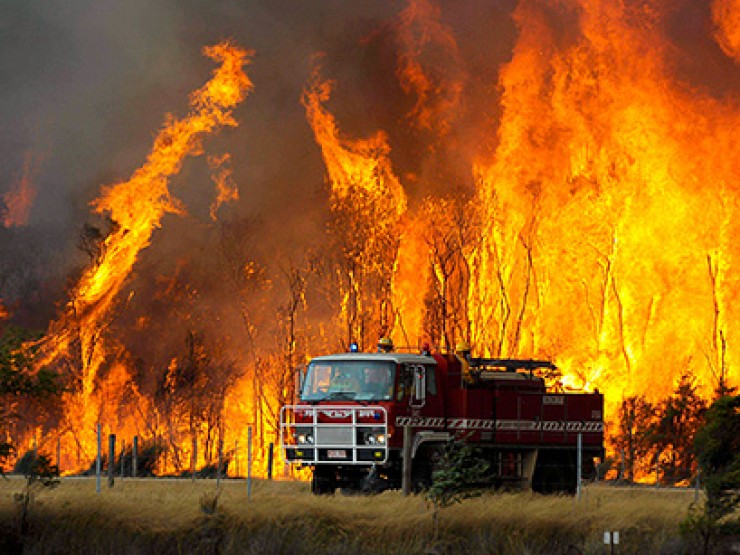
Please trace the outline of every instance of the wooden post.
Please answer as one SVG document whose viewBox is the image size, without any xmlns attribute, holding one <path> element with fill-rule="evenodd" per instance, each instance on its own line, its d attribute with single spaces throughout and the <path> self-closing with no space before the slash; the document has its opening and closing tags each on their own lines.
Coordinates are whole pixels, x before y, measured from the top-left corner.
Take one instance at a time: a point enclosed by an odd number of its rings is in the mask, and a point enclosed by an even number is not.
<svg viewBox="0 0 740 555">
<path fill-rule="evenodd" d="M 240 474 L 239 471 L 239 467 L 238 446 L 238 440 L 235 440 L 234 452 L 235 468 L 235 475 L 237 478 Z"/>
<path fill-rule="evenodd" d="M 694 503 L 698 503 L 699 499 L 700 491 L 701 472 L 700 468 L 697 468 L 697 472 L 695 480 L 695 482 Z"/>
<path fill-rule="evenodd" d="M 138 452 L 138 436 L 135 435 L 133 439 L 132 454 L 132 478 L 136 478 L 137 474 Z"/>
<path fill-rule="evenodd" d="M 402 456 L 403 457 L 402 466 L 402 496 L 408 496 L 411 491 L 412 467 L 411 454 L 413 435 L 412 429 L 410 425 L 404 425 L 403 445 Z"/>
<path fill-rule="evenodd" d="M 270 441 L 268 448 L 267 474 L 268 480 L 272 480 L 273 468 L 273 464 L 274 444 Z"/>
<path fill-rule="evenodd" d="M 113 488 L 114 484 L 115 455 L 116 451 L 115 450 L 116 438 L 115 434 L 109 434 L 109 446 L 108 469 L 108 486 Z"/>
<path fill-rule="evenodd" d="M 122 481 L 124 476 L 125 446 L 125 439 L 122 439 L 121 445 L 120 464 L 120 477 Z"/>
<path fill-rule="evenodd" d="M 581 490 L 582 468 L 582 433 L 577 433 L 577 459 L 576 466 L 577 464 L 576 473 L 576 498 L 579 502 L 581 498 Z"/>
<path fill-rule="evenodd" d="M 600 468 L 603 462 L 601 457 L 600 457 L 595 460 L 599 461 L 596 463 L 595 472 L 595 483 L 598 483 L 600 479 Z"/>
<path fill-rule="evenodd" d="M 248 440 L 247 449 L 247 497 L 249 501 L 251 494 L 251 488 L 252 466 L 252 428 L 253 427 L 249 426 L 247 432 L 247 442 Z"/>
<path fill-rule="evenodd" d="M 216 478 L 217 478 L 217 487 L 220 486 L 223 455 L 223 440 L 219 438 L 218 447 L 218 462 Z"/>
<path fill-rule="evenodd" d="M 194 482 L 196 478 L 197 468 L 198 447 L 197 440 L 197 432 L 192 439 L 192 450 L 191 469 L 191 473 L 192 479 Z"/>
<path fill-rule="evenodd" d="M 157 461 L 156 468 L 157 476 L 161 476 L 165 473 L 167 458 L 167 454 L 163 448 L 163 443 L 161 435 L 157 432 L 156 439 L 156 445 Z"/>
<path fill-rule="evenodd" d="M 99 422 L 97 425 L 97 446 L 96 469 L 96 492 L 99 494 L 101 490 L 101 453 L 102 449 L 101 434 L 101 426 Z"/>
<path fill-rule="evenodd" d="M 57 441 L 57 449 L 56 453 L 57 469 L 60 476 L 61 474 L 62 469 L 61 460 L 61 438 L 62 437 L 58 436 Z"/>
</svg>

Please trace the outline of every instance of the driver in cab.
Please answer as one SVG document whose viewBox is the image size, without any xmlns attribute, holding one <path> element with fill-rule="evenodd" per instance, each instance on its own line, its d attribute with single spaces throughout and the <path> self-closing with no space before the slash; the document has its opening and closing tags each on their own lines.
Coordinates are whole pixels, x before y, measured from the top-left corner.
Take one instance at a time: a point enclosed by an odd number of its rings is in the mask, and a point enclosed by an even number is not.
<svg viewBox="0 0 740 555">
<path fill-rule="evenodd" d="M 338 372 L 333 378 L 329 390 L 336 392 L 358 392 L 358 382 L 351 373 L 346 371 L 344 372 Z"/>
</svg>

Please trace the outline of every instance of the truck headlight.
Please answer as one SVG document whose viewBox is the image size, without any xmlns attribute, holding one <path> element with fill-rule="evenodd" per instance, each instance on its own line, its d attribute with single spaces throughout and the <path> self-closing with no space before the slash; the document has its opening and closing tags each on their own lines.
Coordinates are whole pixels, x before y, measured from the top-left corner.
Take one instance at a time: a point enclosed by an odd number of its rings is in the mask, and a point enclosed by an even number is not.
<svg viewBox="0 0 740 555">
<path fill-rule="evenodd" d="M 385 445 L 386 441 L 386 437 L 384 433 L 376 431 L 369 431 L 371 432 L 366 432 L 364 436 L 364 440 L 365 444 L 374 445 Z"/>
<path fill-rule="evenodd" d="M 313 435 L 309 432 L 301 432 L 297 434 L 296 439 L 298 444 L 312 444 L 314 443 L 314 439 Z"/>
</svg>

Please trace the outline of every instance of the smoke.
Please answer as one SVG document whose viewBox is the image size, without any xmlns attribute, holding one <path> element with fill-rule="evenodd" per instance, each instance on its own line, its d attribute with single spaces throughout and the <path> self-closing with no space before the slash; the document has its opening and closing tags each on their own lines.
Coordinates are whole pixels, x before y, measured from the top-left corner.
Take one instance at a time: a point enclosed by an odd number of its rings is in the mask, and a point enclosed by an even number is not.
<svg viewBox="0 0 740 555">
<path fill-rule="evenodd" d="M 102 227 L 106 224 L 90 214 L 89 202 L 99 195 L 100 186 L 126 179 L 142 162 L 166 112 L 182 113 L 187 105 L 187 94 L 207 76 L 212 67 L 201 57 L 201 48 L 227 37 L 260 53 L 253 68 L 260 95 L 236 114 L 242 127 L 225 133 L 208 146 L 213 155 L 231 154 L 235 182 L 242 192 L 240 204 L 222 208 L 223 217 L 245 218 L 260 217 L 263 234 L 281 230 L 290 245 L 290 234 L 311 235 L 320 224 L 305 223 L 306 210 L 322 212 L 323 169 L 298 99 L 309 72 L 309 60 L 315 51 L 342 39 L 354 19 L 377 21 L 388 15 L 355 6 L 355 16 L 340 3 L 288 2 L 220 2 L 216 6 L 195 2 L 101 2 L 73 1 L 58 5 L 34 0 L 6 7 L 0 26 L 0 76 L 4 85 L 0 94 L 0 150 L 0 198 L 12 189 L 29 153 L 44 161 L 36 170 L 34 184 L 38 193 L 25 229 L 0 231 L 0 251 L 4 289 L 1 294 L 8 304 L 29 301 L 17 280 L 33 283 L 46 280 L 53 267 L 57 284 L 46 302 L 49 306 L 63 297 L 62 283 L 87 260 L 76 248 L 83 222 Z M 204 159 L 190 161 L 175 186 L 175 195 L 182 200 L 188 215 L 169 220 L 151 248 L 163 250 L 162 256 L 186 254 L 213 241 L 204 222 L 213 199 L 210 172 Z M 200 228 L 196 237 L 181 234 L 179 227 Z M 34 263 L 18 256 L 17 252 L 33 251 Z M 294 220 L 295 226 L 284 226 L 285 221 Z"/>
</svg>

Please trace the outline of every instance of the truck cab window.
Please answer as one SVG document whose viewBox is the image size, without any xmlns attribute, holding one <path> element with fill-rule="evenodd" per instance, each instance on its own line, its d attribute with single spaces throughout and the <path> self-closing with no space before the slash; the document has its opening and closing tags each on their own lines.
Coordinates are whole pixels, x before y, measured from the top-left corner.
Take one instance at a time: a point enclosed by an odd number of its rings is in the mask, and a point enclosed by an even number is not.
<svg viewBox="0 0 740 555">
<path fill-rule="evenodd" d="M 412 369 L 406 366 L 401 366 L 399 372 L 398 381 L 397 400 L 400 401 L 407 397 L 411 393 L 413 386 L 413 379 L 414 377 Z"/>
<path fill-rule="evenodd" d="M 427 394 L 436 395 L 437 392 L 435 367 L 431 366 L 426 366 L 426 388 Z"/>
<path fill-rule="evenodd" d="M 391 361 L 363 360 L 359 358 L 348 360 L 338 360 L 325 363 L 321 361 L 312 361 L 307 370 L 301 395 L 302 400 L 307 402 L 332 400 L 378 401 L 390 400 L 392 395 L 392 389 L 395 378 L 395 366 Z"/>
<path fill-rule="evenodd" d="M 396 397 L 399 401 L 409 396 L 413 390 L 414 384 L 414 371 L 412 367 L 402 366 L 399 373 L 398 387 Z M 437 390 L 435 368 L 432 366 L 425 366 L 426 380 L 426 393 L 432 395 L 437 395 Z"/>
</svg>

